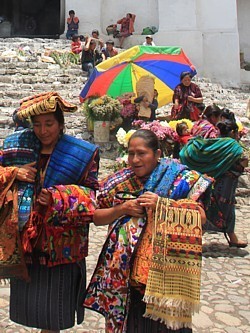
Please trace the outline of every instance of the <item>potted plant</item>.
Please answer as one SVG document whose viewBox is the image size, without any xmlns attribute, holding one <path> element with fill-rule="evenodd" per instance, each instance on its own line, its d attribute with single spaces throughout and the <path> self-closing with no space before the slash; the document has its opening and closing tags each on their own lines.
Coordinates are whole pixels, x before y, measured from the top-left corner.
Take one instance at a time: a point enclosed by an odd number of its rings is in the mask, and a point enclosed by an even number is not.
<svg viewBox="0 0 250 333">
<path fill-rule="evenodd" d="M 91 96 L 84 102 L 83 109 L 85 113 L 88 120 L 94 123 L 94 138 L 95 142 L 105 142 L 109 141 L 110 122 L 120 117 L 120 113 L 122 109 L 121 103 L 117 100 L 107 95 L 101 96 Z"/>
</svg>

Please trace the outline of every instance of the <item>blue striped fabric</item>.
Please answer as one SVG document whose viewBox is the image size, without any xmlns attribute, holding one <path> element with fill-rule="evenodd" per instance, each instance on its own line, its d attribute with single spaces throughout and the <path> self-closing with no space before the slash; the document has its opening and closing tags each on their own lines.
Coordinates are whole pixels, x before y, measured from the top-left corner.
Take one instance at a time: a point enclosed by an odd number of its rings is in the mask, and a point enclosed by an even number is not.
<svg viewBox="0 0 250 333">
<path fill-rule="evenodd" d="M 51 156 L 46 172 L 44 183 L 44 187 L 46 188 L 54 185 L 58 185 L 62 184 L 66 185 L 73 184 L 77 184 L 81 178 L 84 171 L 86 167 L 90 161 L 97 147 L 91 143 L 81 140 L 75 138 L 68 135 L 63 135 L 61 139 L 58 142 Z"/>
</svg>

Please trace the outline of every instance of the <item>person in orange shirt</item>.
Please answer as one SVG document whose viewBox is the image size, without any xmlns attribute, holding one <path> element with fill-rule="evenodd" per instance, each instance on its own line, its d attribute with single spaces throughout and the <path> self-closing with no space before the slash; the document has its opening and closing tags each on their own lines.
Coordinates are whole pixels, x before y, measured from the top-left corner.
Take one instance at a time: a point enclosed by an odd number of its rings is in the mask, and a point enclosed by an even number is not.
<svg viewBox="0 0 250 333">
<path fill-rule="evenodd" d="M 82 45 L 80 37 L 81 39 L 81 37 L 77 35 L 73 35 L 75 36 L 72 36 L 71 49 L 72 53 L 77 54 L 81 53 L 82 51 Z"/>
<path fill-rule="evenodd" d="M 79 24 L 79 20 L 78 17 L 75 16 L 75 12 L 74 10 L 70 10 L 69 13 L 69 17 L 67 19 L 67 25 L 68 27 L 67 31 L 66 36 L 67 39 L 71 39 L 73 35 L 78 35 Z"/>
<path fill-rule="evenodd" d="M 123 43 L 126 37 L 127 37 L 133 34 L 134 30 L 134 24 L 136 16 L 135 14 L 127 13 L 126 16 L 116 22 L 121 25 L 119 34 L 115 36 L 119 39 L 120 46 L 119 44 L 120 49 L 121 48 L 123 47 Z"/>
</svg>

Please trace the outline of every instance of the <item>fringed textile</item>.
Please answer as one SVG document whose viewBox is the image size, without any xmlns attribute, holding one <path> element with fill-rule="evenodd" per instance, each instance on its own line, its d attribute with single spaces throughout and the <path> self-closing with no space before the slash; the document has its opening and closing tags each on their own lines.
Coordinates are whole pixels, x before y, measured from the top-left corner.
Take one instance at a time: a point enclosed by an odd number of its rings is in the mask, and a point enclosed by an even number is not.
<svg viewBox="0 0 250 333">
<path fill-rule="evenodd" d="M 179 329 L 185 327 L 191 327 L 191 323 L 192 314 L 198 311 L 200 298 L 201 269 L 202 251 L 202 239 L 201 208 L 195 201 L 186 199 L 176 201 L 164 198 L 159 198 L 155 214 L 152 244 L 153 244 L 153 254 L 147 282 L 144 300 L 147 304 L 146 308 L 145 317 L 164 322 L 167 327 L 171 329 Z"/>
<path fill-rule="evenodd" d="M 33 116 L 50 113 L 56 111 L 58 105 L 63 112 L 73 112 L 77 111 L 77 106 L 64 100 L 57 92 L 48 92 L 39 94 L 25 98 L 20 101 L 20 108 L 16 115 L 21 119 L 24 119 Z"/>
</svg>

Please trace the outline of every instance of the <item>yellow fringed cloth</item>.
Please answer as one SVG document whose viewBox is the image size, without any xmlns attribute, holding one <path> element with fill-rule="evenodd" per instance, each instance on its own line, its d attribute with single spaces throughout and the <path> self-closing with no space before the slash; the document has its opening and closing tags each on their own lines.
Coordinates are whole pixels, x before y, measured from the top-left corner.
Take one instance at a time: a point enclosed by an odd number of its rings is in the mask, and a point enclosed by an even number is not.
<svg viewBox="0 0 250 333">
<path fill-rule="evenodd" d="M 17 115 L 20 119 L 24 119 L 33 116 L 55 112 L 58 105 L 63 112 L 73 112 L 77 111 L 77 106 L 64 100 L 57 92 L 47 92 L 39 94 L 25 98 L 20 101 L 20 107 L 17 113 Z"/>
<path fill-rule="evenodd" d="M 144 316 L 154 320 L 159 320 L 164 323 L 170 329 L 176 330 L 184 327 L 191 328 L 192 324 L 192 314 L 199 311 L 202 255 L 202 239 L 201 208 L 197 202 L 188 199 L 184 199 L 176 201 L 159 197 L 154 218 L 154 224 L 152 242 L 153 251 L 151 264 L 149 271 L 144 298 L 146 305 L 146 310 Z"/>
</svg>

